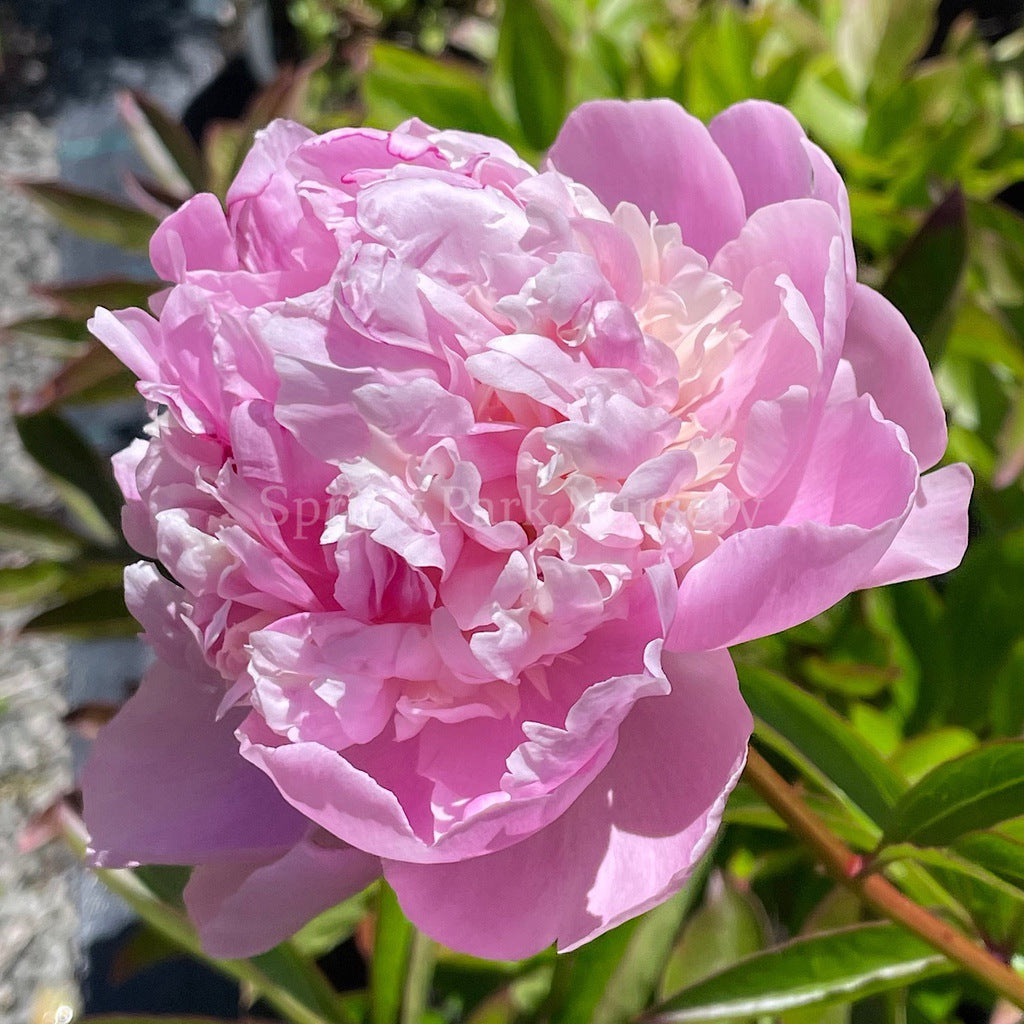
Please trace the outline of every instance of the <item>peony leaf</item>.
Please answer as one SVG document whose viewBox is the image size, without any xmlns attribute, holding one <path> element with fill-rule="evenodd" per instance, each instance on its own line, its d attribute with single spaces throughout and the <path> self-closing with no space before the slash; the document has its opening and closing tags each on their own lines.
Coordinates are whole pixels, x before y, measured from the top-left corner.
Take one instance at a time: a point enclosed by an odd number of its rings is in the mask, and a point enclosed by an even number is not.
<svg viewBox="0 0 1024 1024">
<path fill-rule="evenodd" d="M 759 667 L 740 664 L 738 670 L 743 695 L 758 721 L 758 733 L 764 741 L 831 790 L 848 798 L 875 823 L 882 824 L 904 785 L 870 744 L 824 704 L 782 677 Z"/>
<path fill-rule="evenodd" d="M 984 831 L 966 835 L 956 841 L 954 848 L 959 854 L 1020 889 L 1024 889 L 1024 842 L 998 832 Z"/>
<path fill-rule="evenodd" d="M 704 903 L 690 919 L 673 951 L 661 981 L 660 992 L 662 998 L 670 997 L 684 988 L 716 973 L 743 958 L 764 948 L 771 930 L 764 909 L 753 894 L 741 891 L 729 877 L 716 872 L 707 886 Z"/>
<path fill-rule="evenodd" d="M 572 953 L 561 956 L 557 960 L 549 1013 L 550 1024 L 619 1024 L 634 1019 L 647 1005 L 657 986 L 680 926 L 702 887 L 710 861 L 706 858 L 677 896 L 642 916 L 628 921 Z"/>
<path fill-rule="evenodd" d="M 57 285 L 35 286 L 33 292 L 56 307 L 61 316 L 84 320 L 92 316 L 97 306 L 115 309 L 130 307 L 147 308 L 148 300 L 152 294 L 165 286 L 157 280 L 143 281 L 114 277 Z"/>
<path fill-rule="evenodd" d="M 650 1024 L 692 1024 L 752 1017 L 770 1017 L 798 1007 L 821 1006 L 850 1001 L 895 988 L 953 969 L 951 964 L 922 940 L 890 923 L 874 923 L 815 934 L 753 955 L 679 993 L 643 1019 Z"/>
<path fill-rule="evenodd" d="M 43 514 L 8 504 L 0 504 L 0 550 L 16 550 L 30 557 L 42 559 L 65 559 L 79 553 L 86 544 L 84 538 L 69 529 L 55 519 Z"/>
<path fill-rule="evenodd" d="M 59 588 L 66 576 L 66 570 L 62 564 L 55 562 L 35 562 L 19 567 L 0 568 L 0 609 L 11 609 L 33 604 L 52 596 Z"/>
<path fill-rule="evenodd" d="M 33 618 L 23 627 L 26 632 L 53 634 L 83 638 L 134 636 L 139 632 L 139 625 L 129 614 L 125 605 L 123 587 L 118 586 L 95 591 L 68 601 Z"/>
<path fill-rule="evenodd" d="M 912 738 L 904 743 L 890 759 L 890 764 L 911 783 L 915 783 L 939 764 L 964 754 L 978 745 L 978 738 L 971 731 L 955 726 L 947 726 Z"/>
<path fill-rule="evenodd" d="M 146 252 L 152 235 L 159 222 L 152 215 L 102 195 L 76 189 L 58 182 L 32 182 L 20 181 L 19 187 L 67 228 L 86 237 L 134 251 Z"/>
<path fill-rule="evenodd" d="M 137 111 L 145 120 L 193 191 L 198 192 L 205 190 L 206 182 L 202 156 L 197 146 L 182 124 L 152 98 L 138 91 L 132 91 L 129 96 Z"/>
<path fill-rule="evenodd" d="M 843 0 L 835 41 L 837 55 L 847 79 L 855 90 L 862 95 L 870 89 L 880 94 L 896 82 L 925 47 L 934 29 L 938 0 Z"/>
<path fill-rule="evenodd" d="M 67 363 L 64 367 L 30 398 L 20 401 L 18 407 L 20 412 L 34 414 L 72 399 L 78 402 L 107 401 L 113 399 L 131 397 L 137 394 L 135 376 L 104 346 L 97 343 L 83 354 Z"/>
<path fill-rule="evenodd" d="M 398 1024 L 402 1008 L 405 979 L 409 966 L 415 929 L 405 917 L 391 888 L 382 882 L 380 890 L 373 957 L 370 966 L 370 1024 Z"/>
<path fill-rule="evenodd" d="M 554 140 L 568 111 L 569 50 L 560 25 L 541 0 L 506 0 L 500 31 L 495 73 L 509 83 L 516 112 L 525 138 L 534 149 L 545 150 Z"/>
<path fill-rule="evenodd" d="M 509 128 L 494 108 L 482 79 L 475 70 L 454 61 L 436 60 L 383 43 L 377 43 L 370 52 L 370 66 L 362 80 L 363 99 L 366 105 L 368 123 L 389 128 L 412 115 L 440 128 L 453 127 L 508 137 Z"/>
<path fill-rule="evenodd" d="M 902 797 L 892 809 L 885 831 L 885 840 L 890 843 L 910 842 L 925 846 L 947 845 L 966 833 L 987 828 L 1019 814 L 1024 806 L 1024 742 L 994 742 L 982 746 L 954 760 L 941 764 L 930 772 Z"/>
<path fill-rule="evenodd" d="M 161 188 L 173 197 L 172 208 L 193 194 L 195 189 L 151 121 L 143 111 L 132 92 L 124 91 L 118 97 L 117 104 L 120 115 L 136 150 Z M 191 138 L 179 127 L 186 140 L 191 144 Z M 167 124 L 173 124 L 172 118 L 167 117 Z"/>
<path fill-rule="evenodd" d="M 952 324 L 955 300 L 966 268 L 967 252 L 967 210 L 964 194 L 955 186 L 933 209 L 898 257 L 881 289 L 903 314 L 921 341 L 930 362 L 934 365 L 941 355 Z"/>
<path fill-rule="evenodd" d="M 45 411 L 29 415 L 20 415 L 15 418 L 16 427 L 24 448 L 51 477 L 61 496 L 91 533 L 104 543 L 112 543 L 118 535 L 122 500 L 114 484 L 110 468 L 67 421 L 55 413 Z"/>
<path fill-rule="evenodd" d="M 50 340 L 61 343 L 61 350 L 70 347 L 72 351 L 78 350 L 82 343 L 90 341 L 91 337 L 83 320 L 66 316 L 44 316 L 23 318 L 4 325 L 4 332 L 11 334 L 26 335 Z"/>
</svg>

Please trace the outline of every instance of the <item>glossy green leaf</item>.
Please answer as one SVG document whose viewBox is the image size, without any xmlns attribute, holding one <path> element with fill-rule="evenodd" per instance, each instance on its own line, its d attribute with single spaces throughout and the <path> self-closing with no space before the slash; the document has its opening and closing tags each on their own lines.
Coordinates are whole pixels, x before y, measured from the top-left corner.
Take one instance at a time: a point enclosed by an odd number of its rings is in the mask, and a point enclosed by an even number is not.
<svg viewBox="0 0 1024 1024">
<path fill-rule="evenodd" d="M 404 119 L 415 116 L 439 128 L 452 127 L 506 137 L 510 132 L 493 106 L 482 78 L 474 68 L 454 62 L 433 59 L 384 43 L 377 43 L 370 52 L 370 66 L 362 81 L 362 90 L 369 123 L 380 127 L 391 128 Z"/>
<path fill-rule="evenodd" d="M 116 586 L 97 590 L 82 596 L 76 597 L 31 619 L 23 628 L 27 632 L 58 634 L 69 637 L 89 639 L 104 637 L 133 636 L 139 632 L 140 627 L 127 611 L 124 600 L 123 586 Z"/>
<path fill-rule="evenodd" d="M 52 412 L 45 411 L 31 415 L 17 416 L 15 420 L 18 433 L 25 449 L 52 478 L 62 497 L 93 535 L 108 543 L 118 536 L 122 498 L 117 490 L 109 467 L 66 420 Z"/>
<path fill-rule="evenodd" d="M 92 337 L 82 320 L 60 315 L 22 318 L 3 325 L 4 333 L 46 339 L 50 341 L 63 343 L 59 348 L 76 351 L 80 345 L 91 341 Z"/>
<path fill-rule="evenodd" d="M 22 182 L 18 186 L 67 228 L 86 237 L 134 251 L 146 252 L 152 235 L 159 222 L 155 217 L 136 208 L 99 194 L 79 190 L 57 182 Z"/>
<path fill-rule="evenodd" d="M 317 958 L 331 951 L 354 934 L 359 923 L 370 911 L 376 889 L 372 886 L 365 891 L 326 910 L 304 925 L 293 937 L 292 942 L 300 952 L 307 956 Z"/>
<path fill-rule="evenodd" d="M 885 831 L 886 841 L 891 843 L 910 842 L 923 846 L 946 845 L 968 832 L 987 828 L 1020 814 L 1024 804 L 1024 742 L 998 742 L 982 746 L 955 760 L 941 764 L 929 773 L 904 795 L 892 809 Z"/>
<path fill-rule="evenodd" d="M 33 289 L 35 293 L 54 306 L 63 316 L 84 320 L 92 316 L 98 305 L 113 310 L 129 307 L 147 308 L 149 297 L 165 286 L 159 281 L 143 281 L 112 277 L 97 280 L 76 282 L 66 284 L 39 286 Z"/>
<path fill-rule="evenodd" d="M 69 401 L 82 403 L 130 397 L 137 394 L 135 386 L 137 378 L 104 346 L 97 343 L 81 355 L 71 360 L 40 389 L 33 395 L 19 404 L 19 410 L 24 414 L 34 414 Z"/>
<path fill-rule="evenodd" d="M 151 121 L 147 118 L 132 92 L 122 92 L 117 99 L 119 113 L 136 151 L 155 180 L 156 185 L 169 199 L 169 205 L 172 210 L 196 191 Z M 186 140 L 192 143 L 186 132 L 179 126 Z M 173 120 L 168 117 L 167 124 L 173 124 Z"/>
<path fill-rule="evenodd" d="M 0 550 L 16 550 L 32 558 L 58 560 L 67 559 L 80 552 L 86 543 L 84 539 L 53 517 L 13 505 L 0 503 Z"/>
<path fill-rule="evenodd" d="M 743 695 L 759 723 L 758 730 L 763 739 L 803 770 L 807 770 L 835 792 L 843 794 L 876 823 L 882 822 L 903 789 L 901 781 L 869 743 L 823 703 L 782 677 L 761 668 L 740 664 L 738 670 Z"/>
<path fill-rule="evenodd" d="M 35 562 L 19 567 L 0 568 L 0 609 L 11 609 L 34 604 L 49 597 L 59 590 L 66 577 L 66 569 L 62 564 L 54 562 Z"/>
<path fill-rule="evenodd" d="M 910 783 L 915 783 L 940 764 L 957 757 L 975 748 L 978 744 L 978 738 L 969 730 L 954 726 L 947 726 L 912 738 L 903 744 L 890 759 L 891 766 Z"/>
<path fill-rule="evenodd" d="M 399 1024 L 403 1003 L 405 979 L 413 946 L 414 928 L 404 915 L 392 890 L 382 882 L 380 888 L 373 958 L 370 965 L 370 1019 L 373 1024 Z"/>
<path fill-rule="evenodd" d="M 652 1024 L 691 1024 L 761 1016 L 770 1017 L 791 1009 L 849 1001 L 903 986 L 951 969 L 949 962 L 921 940 L 895 925 L 871 923 L 801 938 L 754 955 L 690 987 L 659 1006 L 645 1019 Z"/>
<path fill-rule="evenodd" d="M 560 24 L 546 5 L 546 0 L 506 0 L 499 37 L 495 74 L 508 81 L 522 133 L 529 144 L 536 150 L 546 149 L 554 140 L 568 112 L 569 49 Z"/>
<path fill-rule="evenodd" d="M 965 835 L 956 841 L 954 848 L 960 855 L 1019 888 L 1024 890 L 1024 842 L 996 831 L 983 831 Z"/>
<path fill-rule="evenodd" d="M 202 191 L 206 188 L 205 171 L 200 151 L 181 122 L 176 119 L 155 100 L 141 92 L 133 91 L 130 95 L 135 105 L 152 129 L 193 191 Z"/>
<path fill-rule="evenodd" d="M 625 923 L 571 953 L 560 955 L 556 961 L 554 981 L 546 1015 L 551 1024 L 621 1024 L 632 1019 L 646 1007 L 658 984 L 682 921 L 701 889 L 708 865 L 706 860 L 679 893 L 648 913 Z"/>
<path fill-rule="evenodd" d="M 764 948 L 768 940 L 770 929 L 765 911 L 753 894 L 740 890 L 730 877 L 716 871 L 709 881 L 703 905 L 690 918 L 666 966 L 660 985 L 660 995 L 663 1000 L 686 987 L 727 967 L 739 960 Z"/>
<path fill-rule="evenodd" d="M 952 322 L 953 307 L 966 266 L 968 236 L 966 203 L 962 191 L 954 187 L 933 209 L 897 259 L 881 289 L 903 314 L 922 343 L 930 361 L 934 364 L 942 354 Z"/>
<path fill-rule="evenodd" d="M 938 0 L 842 0 L 842 11 L 836 31 L 836 50 L 845 74 L 855 90 L 862 94 L 870 87 L 880 92 L 893 85 L 925 47 L 933 31 Z"/>
<path fill-rule="evenodd" d="M 340 998 L 315 962 L 297 949 L 291 941 L 286 941 L 266 952 L 250 958 L 253 966 L 280 991 L 286 992 L 302 1005 L 311 1009 L 326 1021 L 341 1020 Z"/>
</svg>

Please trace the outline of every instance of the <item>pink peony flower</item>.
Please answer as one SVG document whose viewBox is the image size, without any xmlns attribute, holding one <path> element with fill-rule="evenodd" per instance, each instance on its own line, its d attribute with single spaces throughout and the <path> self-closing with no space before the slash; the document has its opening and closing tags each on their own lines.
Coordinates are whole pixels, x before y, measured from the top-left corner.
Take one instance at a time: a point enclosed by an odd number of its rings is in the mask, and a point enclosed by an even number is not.
<svg viewBox="0 0 1024 1024">
<path fill-rule="evenodd" d="M 83 784 L 95 863 L 194 863 L 185 900 L 208 950 L 224 957 L 259 952 L 383 873 L 414 923 L 445 944 L 486 957 L 519 958 L 554 942 L 569 950 L 674 894 L 708 846 L 743 764 L 751 726 L 726 647 L 800 623 L 855 589 L 947 571 L 963 556 L 971 476 L 961 464 L 930 472 L 947 444 L 943 412 L 921 347 L 896 309 L 856 279 L 846 193 L 834 167 L 783 108 L 755 101 L 729 108 L 706 129 L 673 102 L 588 103 L 571 116 L 539 173 L 497 140 L 408 122 L 393 133 L 347 128 L 321 136 L 281 121 L 260 134 L 226 201 L 200 194 L 164 222 L 152 240 L 152 265 L 171 286 L 148 312 L 98 310 L 91 328 L 137 375 L 154 414 L 146 436 L 116 458 L 127 538 L 148 561 L 126 571 L 128 599 L 158 657 L 140 690 L 100 738 Z"/>
</svg>

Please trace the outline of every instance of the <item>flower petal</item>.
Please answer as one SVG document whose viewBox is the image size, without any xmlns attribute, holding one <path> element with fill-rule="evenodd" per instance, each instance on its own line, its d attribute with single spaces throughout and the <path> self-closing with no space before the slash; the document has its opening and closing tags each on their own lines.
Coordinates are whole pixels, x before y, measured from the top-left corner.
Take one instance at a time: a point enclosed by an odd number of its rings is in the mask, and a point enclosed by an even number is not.
<svg viewBox="0 0 1024 1024">
<path fill-rule="evenodd" d="M 646 214 L 656 213 L 659 222 L 679 224 L 684 243 L 710 259 L 729 239 L 736 237 L 744 221 L 744 199 L 733 170 L 702 123 L 669 99 L 628 102 L 600 100 L 583 104 L 570 115 L 550 151 L 549 159 L 556 169 L 589 187 L 610 210 L 622 202 L 633 202 Z"/>
<path fill-rule="evenodd" d="M 270 859 L 239 859 L 223 863 L 201 864 L 194 870 L 183 896 L 205 952 L 218 958 L 243 958 L 261 953 L 289 937 L 319 913 L 357 894 L 380 875 L 380 860 L 347 846 L 323 845 L 308 836 L 281 855 Z"/>
<path fill-rule="evenodd" d="M 862 587 L 878 586 L 940 574 L 954 569 L 963 558 L 968 538 L 968 507 L 973 484 L 973 475 L 967 466 L 961 463 L 941 468 L 923 477 L 913 508 L 889 549 L 875 566 Z"/>
<path fill-rule="evenodd" d="M 545 830 L 500 852 L 452 864 L 419 865 L 384 860 L 384 873 L 408 916 L 426 933 L 450 946 L 487 958 L 515 959 L 530 955 L 557 940 L 560 949 L 571 949 L 664 900 L 679 889 L 707 847 L 719 823 L 726 798 L 742 770 L 752 722 L 739 693 L 727 652 L 666 656 L 662 665 L 672 682 L 671 694 L 641 700 L 621 727 L 619 745 L 611 761 L 569 809 Z"/>
</svg>

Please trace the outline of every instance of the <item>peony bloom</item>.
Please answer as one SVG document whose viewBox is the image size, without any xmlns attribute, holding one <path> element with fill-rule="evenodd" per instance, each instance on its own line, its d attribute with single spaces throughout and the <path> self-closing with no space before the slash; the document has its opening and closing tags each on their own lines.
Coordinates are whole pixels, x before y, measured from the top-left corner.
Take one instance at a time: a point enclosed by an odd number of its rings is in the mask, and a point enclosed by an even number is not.
<svg viewBox="0 0 1024 1024">
<path fill-rule="evenodd" d="M 262 132 L 222 205 L 199 194 L 163 223 L 151 242 L 152 265 L 171 286 L 148 312 L 98 310 L 91 329 L 136 373 L 154 414 L 146 436 L 116 458 L 128 540 L 147 559 L 126 571 L 127 597 L 158 657 L 138 692 L 100 737 L 83 785 L 95 863 L 161 862 L 197 865 L 184 896 L 207 949 L 225 957 L 259 952 L 383 873 L 414 923 L 441 942 L 484 957 L 519 958 L 554 942 L 568 950 L 674 894 L 709 844 L 743 764 L 751 725 L 726 647 L 801 623 L 855 589 L 947 571 L 963 556 L 971 476 L 961 465 L 930 472 L 947 444 L 943 412 L 921 347 L 897 310 L 856 279 L 846 192 L 833 166 L 784 109 L 756 101 L 733 106 L 706 128 L 671 101 L 587 103 L 571 116 L 539 173 L 497 140 L 408 122 L 392 133 L 346 128 L 321 136 L 281 121 Z"/>
</svg>

